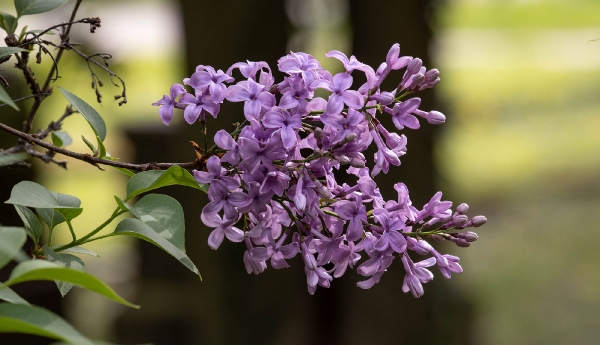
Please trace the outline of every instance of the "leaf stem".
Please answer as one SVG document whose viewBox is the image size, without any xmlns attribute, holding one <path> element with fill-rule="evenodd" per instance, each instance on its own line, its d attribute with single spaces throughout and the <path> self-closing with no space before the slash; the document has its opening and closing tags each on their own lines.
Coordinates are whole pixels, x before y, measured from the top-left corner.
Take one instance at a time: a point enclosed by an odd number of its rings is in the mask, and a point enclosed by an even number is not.
<svg viewBox="0 0 600 345">
<path fill-rule="evenodd" d="M 119 207 L 117 207 L 111 216 L 103 223 L 95 229 L 89 233 L 78 240 L 74 240 L 67 244 L 61 246 L 54 249 L 56 253 L 69 248 L 83 244 L 89 242 L 89 239 L 99 232 L 109 224 L 116 218 L 121 215 L 128 211 L 124 211 Z"/>
<path fill-rule="evenodd" d="M 77 241 L 76 235 L 73 228 L 70 220 L 66 220 L 66 222 L 68 226 L 72 236 L 72 240 L 73 242 Z"/>
</svg>

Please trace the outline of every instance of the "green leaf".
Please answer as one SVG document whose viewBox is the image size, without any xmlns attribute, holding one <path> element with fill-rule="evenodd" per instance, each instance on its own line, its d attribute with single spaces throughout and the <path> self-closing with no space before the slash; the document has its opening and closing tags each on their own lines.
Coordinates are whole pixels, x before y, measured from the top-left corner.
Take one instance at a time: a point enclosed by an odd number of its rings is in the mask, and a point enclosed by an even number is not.
<svg viewBox="0 0 600 345">
<path fill-rule="evenodd" d="M 22 298 L 10 288 L 6 287 L 1 283 L 0 284 L 0 300 L 2 300 L 6 301 L 10 303 L 17 304 L 30 305 L 27 301 Z"/>
<path fill-rule="evenodd" d="M 69 0 L 14 0 L 15 8 L 16 8 L 18 17 L 25 15 L 37 14 L 47 12 L 56 9 L 64 4 Z"/>
<path fill-rule="evenodd" d="M 79 97 L 64 89 L 59 87 L 60 90 L 68 101 L 69 101 L 88 122 L 94 131 L 96 135 L 100 137 L 101 141 L 104 141 L 106 136 L 106 126 L 104 121 L 97 111 Z"/>
<path fill-rule="evenodd" d="M 173 166 L 165 171 L 153 170 L 139 173 L 133 176 L 129 181 L 127 187 L 127 196 L 126 201 L 142 193 L 162 187 L 173 185 L 179 185 L 186 186 L 202 190 L 207 190 L 208 186 L 203 184 L 199 184 L 188 171 L 178 166 Z"/>
<path fill-rule="evenodd" d="M 36 210 L 41 217 L 48 226 L 51 231 L 55 226 L 65 221 L 65 215 L 68 220 L 73 219 L 83 212 L 81 208 L 79 208 L 81 201 L 76 197 L 60 193 L 50 192 L 55 198 L 60 206 L 55 209 L 49 208 L 36 208 Z M 67 211 L 67 209 L 71 210 L 73 211 Z"/>
<path fill-rule="evenodd" d="M 107 153 L 104 145 L 102 141 L 98 135 L 96 135 L 96 137 L 98 145 L 98 157 L 101 158 L 105 158 L 107 155 Z"/>
<path fill-rule="evenodd" d="M 82 135 L 82 138 L 84 142 L 92 152 L 95 155 L 97 155 L 97 151 L 95 147 Z"/>
<path fill-rule="evenodd" d="M 19 153 L 4 155 L 0 155 L 0 167 L 3 166 L 15 163 L 15 162 L 27 160 L 28 159 L 32 157 L 27 153 L 23 152 L 19 152 Z"/>
<path fill-rule="evenodd" d="M 22 48 L 16 47 L 0 47 L 0 59 L 8 55 L 10 55 L 24 51 L 26 51 L 27 50 Z"/>
<path fill-rule="evenodd" d="M 99 255 L 94 252 L 87 249 L 83 247 L 79 246 L 76 246 L 69 248 L 62 251 L 61 253 L 68 253 L 83 254 L 92 256 L 96 257 L 100 257 Z M 55 248 L 58 247 L 60 246 L 55 246 Z"/>
<path fill-rule="evenodd" d="M 128 302 L 118 295 L 109 287 L 97 278 L 87 273 L 64 267 L 48 261 L 42 260 L 35 260 L 23 262 L 16 266 L 10 275 L 9 280 L 4 283 L 7 287 L 19 283 L 36 280 L 57 280 L 73 284 L 82 287 L 100 294 L 115 301 L 134 308 L 140 307 Z"/>
<path fill-rule="evenodd" d="M 66 146 L 72 143 L 72 139 L 67 132 L 61 131 L 55 131 L 57 132 L 52 132 L 51 135 L 52 141 L 55 146 L 61 147 Z"/>
<path fill-rule="evenodd" d="M 16 110 L 19 111 L 19 109 L 18 107 L 1 85 L 0 88 L 0 102 L 4 103 Z"/>
<path fill-rule="evenodd" d="M 27 234 L 32 240 L 36 244 L 37 244 L 42 233 L 42 227 L 40 222 L 36 215 L 28 208 L 24 206 L 18 205 L 14 205 L 17 212 L 22 220 L 24 224 L 25 230 Z"/>
<path fill-rule="evenodd" d="M 25 229 L 18 227 L 0 227 L 0 268 L 3 267 L 20 253 L 21 249 L 25 242 L 26 238 Z"/>
<path fill-rule="evenodd" d="M 57 253 L 48 246 L 44 246 L 44 255 L 48 261 L 54 262 L 64 267 L 72 269 L 83 272 L 85 271 L 84 266 L 84 262 L 80 258 L 70 254 Z M 73 284 L 61 281 L 55 280 L 55 282 L 60 292 L 63 297 L 68 293 L 73 286 Z"/>
<path fill-rule="evenodd" d="M 38 335 L 60 340 L 65 341 L 71 344 L 84 345 L 94 345 L 91 341 L 83 336 L 68 323 L 57 315 L 43 308 L 19 304 L 0 303 L 0 332 L 9 333 L 22 333 Z"/>
<path fill-rule="evenodd" d="M 55 196 L 48 190 L 44 187 L 34 182 L 28 181 L 22 181 L 15 185 L 12 190 L 10 198 L 4 203 L 39 208 L 74 208 L 73 206 L 61 205 Z"/>
<path fill-rule="evenodd" d="M 18 22 L 17 18 L 16 18 L 10 14 L 4 12 L 0 12 L 0 27 L 5 30 L 8 34 L 13 34 L 18 26 Z"/>
<path fill-rule="evenodd" d="M 141 198 L 135 205 L 131 206 L 119 199 L 121 207 L 125 207 L 127 211 L 131 212 L 134 216 L 149 226 L 157 233 L 170 242 L 183 252 L 185 253 L 185 225 L 183 209 L 177 200 L 165 195 L 159 194 L 150 194 Z"/>
<path fill-rule="evenodd" d="M 139 238 L 149 242 L 162 249 L 174 257 L 190 270 L 200 276 L 199 271 L 185 253 L 158 234 L 149 226 L 140 220 L 133 218 L 128 218 L 121 221 L 117 226 L 114 232 L 115 235 L 126 235 Z"/>
</svg>

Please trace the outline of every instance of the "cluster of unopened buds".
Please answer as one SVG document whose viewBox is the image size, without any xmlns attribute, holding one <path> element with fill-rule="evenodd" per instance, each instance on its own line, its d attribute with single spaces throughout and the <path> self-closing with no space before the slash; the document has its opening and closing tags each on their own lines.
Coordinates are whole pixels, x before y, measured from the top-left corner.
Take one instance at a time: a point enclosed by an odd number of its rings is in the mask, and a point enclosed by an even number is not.
<svg viewBox="0 0 600 345">
<path fill-rule="evenodd" d="M 461 247 L 467 247 L 478 238 L 475 233 L 457 231 L 482 225 L 487 221 L 484 216 L 467 217 L 467 204 L 460 204 L 453 213 L 451 201 L 443 201 L 440 191 L 421 209 L 412 206 L 406 184 L 396 182 L 397 200 L 384 200 L 373 177 L 389 171 L 390 165 L 398 166 L 407 146 L 407 138 L 383 127 L 377 117 L 391 116 L 396 129 L 419 129 L 419 116 L 432 124 L 443 124 L 446 118 L 441 112 L 420 110 L 420 98 L 406 98 L 411 94 L 434 86 L 440 81 L 438 69 L 426 70 L 420 59 L 400 55 L 400 46 L 396 43 L 389 51 L 385 60 L 376 70 L 338 51 L 332 51 L 325 55 L 343 62 L 345 72 L 333 75 L 309 54 L 292 52 L 278 60 L 278 70 L 288 75 L 277 85 L 266 62 L 242 62 L 234 64 L 225 72 L 201 65 L 183 83 L 193 90 L 190 94 L 182 84 L 174 84 L 167 95 L 153 105 L 160 106 L 159 113 L 165 125 L 171 122 L 175 108 L 184 109 L 184 119 L 190 124 L 197 122 L 206 123 L 206 113 L 216 118 L 222 102 L 244 102 L 245 121 L 230 133 L 222 129 L 215 134 L 213 148 L 205 149 L 206 171 L 193 171 L 198 183 L 208 184 L 209 203 L 201 211 L 202 222 L 213 229 L 208 238 L 209 247 L 217 249 L 226 238 L 233 242 L 244 242 L 246 246 L 243 258 L 247 273 L 259 274 L 267 268 L 268 261 L 274 269 L 289 267 L 287 260 L 301 254 L 304 264 L 309 294 L 313 294 L 318 286 L 329 287 L 333 279 L 341 277 L 350 266 L 366 279 L 356 285 L 367 290 L 378 282 L 396 257 L 400 258 L 405 270 L 403 290 L 418 298 L 424 293 L 422 284 L 434 279 L 429 267 L 436 265 L 445 278 L 462 271 L 458 257 L 440 253 L 425 240 L 448 240 Z M 390 73 L 406 68 L 395 90 L 383 91 L 380 86 Z M 363 152 L 372 144 L 376 145 L 373 168 L 369 168 Z M 338 183 L 335 177 L 343 170 L 355 177 L 355 184 Z M 352 91 L 353 72 L 366 74 L 366 83 Z M 318 88 L 331 92 L 327 100 L 313 95 Z M 408 252 L 431 257 L 415 263 Z M 233 72 L 238 69 L 244 79 L 234 84 Z"/>
</svg>

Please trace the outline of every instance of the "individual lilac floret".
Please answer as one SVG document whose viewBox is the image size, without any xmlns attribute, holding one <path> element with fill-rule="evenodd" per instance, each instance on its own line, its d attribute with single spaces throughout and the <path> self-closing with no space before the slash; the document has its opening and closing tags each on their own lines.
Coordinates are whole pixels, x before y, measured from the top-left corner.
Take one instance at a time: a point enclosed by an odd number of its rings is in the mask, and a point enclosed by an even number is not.
<svg viewBox="0 0 600 345">
<path fill-rule="evenodd" d="M 404 293 L 410 291 L 415 298 L 422 296 L 424 292 L 422 284 L 427 282 L 433 279 L 433 274 L 427 269 L 424 267 L 429 267 L 436 264 L 436 258 L 430 258 L 417 263 L 416 264 L 409 258 L 407 254 L 403 254 L 401 257 L 406 273 L 404 280 L 402 289 Z"/>
<path fill-rule="evenodd" d="M 238 69 L 245 78 L 249 78 L 256 79 L 256 73 L 264 68 L 268 70 L 270 75 L 271 71 L 267 63 L 263 61 L 256 62 L 250 61 L 246 62 L 239 62 L 234 64 L 227 70 L 226 74 L 230 76 L 232 75 L 234 69 Z"/>
<path fill-rule="evenodd" d="M 383 209 L 376 209 L 373 213 L 377 222 L 381 224 L 381 226 L 372 227 L 373 229 L 381 232 L 381 235 L 374 246 L 375 250 L 382 252 L 389 248 L 398 253 L 403 253 L 406 249 L 407 243 L 405 238 L 399 231 L 404 229 L 405 225 L 403 221 L 399 217 L 391 216 L 387 210 Z"/>
<path fill-rule="evenodd" d="M 221 157 L 221 161 L 226 162 L 234 166 L 238 164 L 241 157 L 237 144 L 230 134 L 224 130 L 220 130 L 215 134 L 214 141 L 217 147 L 228 151 Z"/>
<path fill-rule="evenodd" d="M 288 263 L 284 260 L 294 258 L 299 250 L 299 245 L 297 241 L 295 241 L 287 245 L 283 245 L 287 235 L 284 233 L 276 243 L 269 230 L 267 247 L 257 247 L 250 250 L 250 258 L 258 262 L 264 262 L 270 258 L 272 267 L 276 269 L 280 269 L 290 267 Z"/>
<path fill-rule="evenodd" d="M 325 56 L 329 58 L 333 58 L 337 59 L 342 62 L 345 69 L 348 74 L 355 70 L 359 70 L 365 73 L 368 80 L 374 81 L 375 77 L 375 72 L 372 67 L 358 61 L 354 55 L 353 55 L 348 59 L 346 55 L 342 52 L 335 50 L 331 50 L 333 51 L 328 52 Z"/>
<path fill-rule="evenodd" d="M 222 103 L 225 98 L 225 92 L 227 88 L 224 84 L 226 82 L 233 82 L 234 80 L 231 76 L 226 74 L 221 70 L 216 71 L 210 66 L 204 66 L 204 70 L 198 71 L 193 74 L 187 83 L 202 94 L 206 89 L 215 103 Z"/>
<path fill-rule="evenodd" d="M 366 208 L 359 197 L 354 196 L 351 201 L 344 200 L 340 201 L 335 204 L 335 211 L 343 220 L 349 220 L 346 238 L 349 241 L 356 241 L 362 237 L 364 229 L 364 224 L 368 223 L 366 212 Z"/>
<path fill-rule="evenodd" d="M 181 98 L 179 103 L 187 105 L 184 111 L 184 118 L 189 124 L 193 124 L 200 117 L 201 122 L 205 122 L 205 116 L 199 117 L 203 110 L 207 112 L 216 118 L 220 108 L 219 104 L 216 104 L 212 99 L 210 95 L 206 94 L 197 94 L 195 98 L 192 94 L 185 93 Z"/>
<path fill-rule="evenodd" d="M 302 119 L 300 114 L 291 115 L 289 111 L 282 109 L 276 109 L 265 113 L 263 117 L 263 125 L 267 128 L 276 128 L 281 129 L 281 137 L 284 147 L 288 150 L 295 146 L 299 139 L 296 133 L 296 129 L 302 128 Z"/>
<path fill-rule="evenodd" d="M 415 116 L 411 114 L 417 109 L 421 102 L 421 98 L 412 98 L 404 102 L 399 102 L 394 105 L 393 109 L 385 108 L 384 109 L 386 112 L 392 115 L 392 119 L 397 129 L 402 130 L 405 126 L 412 129 L 418 129 L 420 126 L 419 122 Z"/>
<path fill-rule="evenodd" d="M 281 96 L 279 107 L 281 108 L 288 109 L 297 108 L 296 114 L 303 115 L 307 113 L 306 109 L 308 105 L 308 101 L 306 99 L 310 97 L 311 93 L 305 83 L 303 79 L 298 77 L 287 77 L 286 81 L 289 88 L 284 89 L 282 97 Z"/>
<path fill-rule="evenodd" d="M 209 184 L 214 180 L 219 180 L 223 181 L 229 190 L 234 190 L 239 187 L 239 183 L 234 177 L 227 176 L 228 172 L 221 165 L 221 160 L 216 156 L 211 156 L 207 161 L 206 165 L 208 172 L 193 170 L 194 177 L 198 183 Z"/>
<path fill-rule="evenodd" d="M 237 222 L 237 218 L 232 219 L 222 218 L 216 214 L 209 214 L 201 213 L 201 219 L 205 225 L 215 228 L 209 236 L 208 243 L 211 248 L 216 250 L 221 244 L 225 236 L 232 242 L 240 242 L 244 240 L 244 233 L 239 229 L 233 226 Z"/>
<path fill-rule="evenodd" d="M 312 55 L 300 52 L 298 53 L 290 52 L 290 54 L 279 59 L 278 62 L 278 67 L 280 71 L 291 75 L 301 75 L 305 82 L 311 82 L 317 79 L 322 69 L 321 64 Z"/>
<path fill-rule="evenodd" d="M 307 279 L 307 285 L 309 293 L 312 295 L 314 294 L 318 285 L 327 288 L 330 286 L 330 282 L 334 279 L 323 267 L 317 265 L 314 255 L 310 253 L 308 249 L 304 243 L 302 243 L 302 257 L 305 264 L 305 272 Z"/>
<path fill-rule="evenodd" d="M 311 88 L 323 88 L 333 93 L 329 98 L 326 111 L 327 115 L 338 115 L 342 110 L 345 103 L 350 109 L 358 109 L 362 107 L 364 102 L 363 97 L 358 91 L 348 90 L 351 86 L 353 80 L 352 76 L 346 73 L 338 73 L 333 77 L 333 81 L 325 80 L 318 80 L 312 83 Z"/>
<path fill-rule="evenodd" d="M 230 193 L 226 183 L 220 180 L 212 180 L 208 192 L 208 196 L 210 201 L 203 209 L 202 213 L 208 215 L 217 213 L 222 209 L 224 209 L 225 216 L 230 219 L 237 218 L 238 212 L 235 208 L 235 206 L 240 207 L 247 206 L 252 201 L 247 194 L 240 192 L 234 192 Z"/>
<path fill-rule="evenodd" d="M 179 84 L 175 84 L 171 86 L 169 95 L 164 95 L 162 99 L 156 102 L 152 103 L 153 106 L 160 106 L 159 110 L 159 114 L 162 120 L 165 125 L 169 125 L 173 118 L 173 113 L 175 105 L 177 104 L 176 99 L 178 96 L 185 92 L 183 85 Z"/>
<path fill-rule="evenodd" d="M 263 148 L 259 143 L 253 139 L 243 138 L 239 138 L 239 149 L 242 155 L 243 159 L 239 166 L 251 173 L 253 173 L 258 167 L 260 163 L 271 166 L 273 161 L 283 157 L 284 153 L 280 147 L 281 143 L 274 139 L 268 141 L 268 142 Z"/>
<path fill-rule="evenodd" d="M 251 79 L 247 79 L 249 80 L 240 82 L 236 85 L 233 85 L 228 88 L 226 94 L 226 98 L 231 102 L 239 102 L 244 101 L 244 114 L 248 120 L 258 120 L 262 109 L 263 108 L 269 109 L 275 105 L 276 101 L 275 96 L 265 90 L 265 86 L 258 83 Z"/>
</svg>

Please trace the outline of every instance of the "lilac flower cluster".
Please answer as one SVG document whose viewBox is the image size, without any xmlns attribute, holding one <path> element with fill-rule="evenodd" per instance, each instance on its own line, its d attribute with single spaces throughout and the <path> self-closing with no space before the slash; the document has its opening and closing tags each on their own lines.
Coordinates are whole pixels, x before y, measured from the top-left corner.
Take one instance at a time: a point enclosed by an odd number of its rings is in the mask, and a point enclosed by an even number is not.
<svg viewBox="0 0 600 345">
<path fill-rule="evenodd" d="M 287 260 L 300 255 L 304 262 L 309 294 L 313 294 L 318 286 L 329 287 L 333 279 L 341 277 L 349 266 L 365 277 L 357 286 L 367 289 L 377 283 L 395 258 L 399 257 L 405 270 L 403 290 L 419 298 L 423 293 L 422 284 L 434 279 L 429 267 L 436 265 L 445 278 L 462 271 L 458 257 L 439 253 L 425 239 L 448 240 L 467 248 L 477 237 L 476 233 L 455 231 L 483 225 L 486 221 L 485 216 L 467 217 L 467 204 L 460 204 L 453 213 L 451 201 L 443 201 L 440 191 L 420 210 L 412 205 L 407 188 L 403 183 L 394 184 L 398 200 L 385 200 L 373 178 L 381 172 L 387 173 L 391 165 L 400 166 L 400 159 L 407 151 L 407 138 L 385 128 L 378 120 L 378 116 L 390 116 L 397 130 L 420 128 L 419 117 L 432 124 L 443 124 L 446 118 L 441 112 L 419 110 L 421 99 L 407 96 L 434 86 L 440 81 L 438 69 L 427 70 L 420 59 L 400 55 L 400 45 L 394 44 L 377 70 L 337 51 L 331 51 L 326 56 L 340 60 L 346 71 L 333 75 L 309 54 L 292 52 L 278 60 L 278 69 L 288 75 L 277 85 L 266 62 L 238 62 L 224 72 L 202 64 L 184 83 L 195 91 L 189 94 L 182 84 L 172 85 L 169 95 L 152 105 L 161 106 L 159 111 L 164 124 L 172 121 L 174 108 L 184 109 L 184 119 L 191 124 L 197 121 L 205 123 L 207 113 L 216 118 L 224 101 L 245 103 L 243 110 L 246 120 L 231 133 L 221 129 L 214 137 L 215 146 L 205 151 L 206 171 L 193 171 L 198 183 L 208 184 L 209 203 L 202 209 L 201 220 L 213 229 L 208 240 L 209 247 L 217 249 L 226 237 L 233 242 L 244 242 L 246 246 L 243 259 L 247 272 L 257 274 L 266 270 L 268 261 L 274 269 L 289 267 Z M 403 69 L 404 73 L 397 87 L 390 91 L 382 91 L 380 86 L 390 73 Z M 357 180 L 354 185 L 338 184 L 333 172 L 344 169 Z M 377 148 L 373 167 L 369 169 L 363 153 L 373 142 Z M 354 91 L 352 73 L 366 74 L 366 82 Z M 432 256 L 427 259 L 414 262 L 407 252 Z M 330 92 L 328 99 L 313 96 L 318 88 Z M 237 69 L 244 79 L 234 84 L 233 73 Z M 359 264 L 361 257 L 367 259 Z"/>
</svg>

